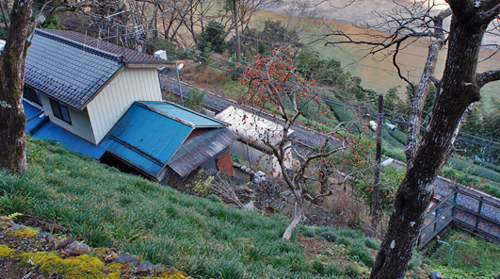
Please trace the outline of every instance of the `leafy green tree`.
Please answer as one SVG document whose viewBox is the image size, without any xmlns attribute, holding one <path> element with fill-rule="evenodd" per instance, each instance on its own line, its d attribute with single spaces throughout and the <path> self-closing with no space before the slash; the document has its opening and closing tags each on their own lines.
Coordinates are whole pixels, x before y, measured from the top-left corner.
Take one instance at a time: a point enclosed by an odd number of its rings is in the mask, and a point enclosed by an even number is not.
<svg viewBox="0 0 500 279">
<path fill-rule="evenodd" d="M 208 24 L 201 33 L 198 48 L 203 52 L 206 47 L 210 45 L 212 51 L 221 54 L 225 51 L 225 38 L 224 40 L 225 33 L 225 29 L 223 24 L 219 22 L 212 21 L 208 23 Z"/>
<path fill-rule="evenodd" d="M 184 106 L 195 111 L 196 111 L 200 112 L 205 102 L 204 98 L 206 94 L 206 90 L 201 92 L 197 89 L 196 88 L 192 88 L 187 91 L 186 98 L 184 101 Z"/>
<path fill-rule="evenodd" d="M 400 99 L 401 98 L 397 95 L 398 89 L 401 86 L 397 86 L 390 88 L 385 95 L 383 107 L 389 110 L 395 110 L 396 106 Z"/>
</svg>

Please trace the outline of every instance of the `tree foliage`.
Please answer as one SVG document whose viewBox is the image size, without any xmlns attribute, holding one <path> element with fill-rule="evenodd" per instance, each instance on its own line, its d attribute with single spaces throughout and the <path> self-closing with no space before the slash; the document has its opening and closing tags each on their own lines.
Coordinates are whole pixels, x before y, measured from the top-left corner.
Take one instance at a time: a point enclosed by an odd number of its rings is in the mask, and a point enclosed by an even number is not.
<svg viewBox="0 0 500 279">
<path fill-rule="evenodd" d="M 203 52 L 207 46 L 210 46 L 212 51 L 221 54 L 225 51 L 225 31 L 224 26 L 221 22 L 211 21 L 203 30 L 200 36 L 198 48 Z"/>
</svg>

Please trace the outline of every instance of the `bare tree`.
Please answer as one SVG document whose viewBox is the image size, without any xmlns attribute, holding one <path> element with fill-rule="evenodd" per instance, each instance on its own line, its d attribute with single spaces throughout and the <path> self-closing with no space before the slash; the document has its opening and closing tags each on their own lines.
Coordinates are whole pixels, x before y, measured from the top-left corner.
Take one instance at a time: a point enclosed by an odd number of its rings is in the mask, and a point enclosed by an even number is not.
<svg viewBox="0 0 500 279">
<path fill-rule="evenodd" d="M 420 38 L 428 38 L 430 42 L 426 66 L 418 87 L 415 91 L 415 99 L 411 107 L 410 126 L 406 153 L 408 166 L 406 175 L 397 191 L 389 226 L 372 271 L 370 278 L 403 278 L 407 270 L 423 221 L 424 214 L 434 194 L 433 184 L 438 174 L 451 152 L 453 143 L 464 120 L 470 111 L 470 105 L 481 99 L 480 90 L 487 83 L 500 79 L 500 69 L 477 73 L 477 66 L 482 40 L 491 22 L 496 20 L 498 28 L 498 16 L 500 12 L 500 0 L 467 1 L 463 0 L 447 0 L 450 9 L 433 16 L 433 6 L 428 7 L 421 4 L 415 4 L 409 7 L 401 5 L 390 15 L 383 17 L 383 24 L 391 34 L 387 37 L 379 35 L 366 40 L 356 36 L 363 35 L 364 39 L 368 34 L 350 34 L 337 30 L 325 35 L 335 35 L 344 38 L 339 42 L 326 42 L 330 44 L 355 43 L 371 46 L 370 55 L 391 49 L 393 62 L 400 76 L 410 84 L 409 80 L 402 75 L 397 59 L 399 51 L 410 43 Z M 432 118 L 420 143 L 419 141 L 421 113 L 430 80 L 438 87 L 438 93 L 432 113 Z M 440 79 L 433 75 L 438 51 L 447 43 L 448 50 L 444 73 Z M 442 25 L 443 18 L 451 15 L 451 22 L 449 30 L 445 30 Z"/>
<path fill-rule="evenodd" d="M 277 159 L 280 170 L 278 177 L 282 177 L 294 196 L 294 205 L 292 221 L 283 235 L 283 239 L 288 241 L 301 220 L 303 215 L 304 198 L 314 200 L 331 194 L 331 191 L 326 191 L 314 197 L 304 191 L 305 180 L 313 170 L 310 166 L 327 163 L 335 167 L 335 162 L 330 161 L 333 154 L 349 152 L 352 159 L 348 162 L 362 169 L 366 162 L 356 152 L 359 145 L 360 135 L 363 128 L 352 122 L 339 124 L 324 132 L 324 136 L 316 149 L 305 152 L 299 150 L 295 144 L 289 144 L 292 131 L 292 126 L 305 111 L 316 110 L 320 113 L 326 113 L 326 106 L 322 106 L 321 92 L 314 87 L 315 83 L 307 80 L 297 72 L 286 50 L 274 50 L 271 58 L 261 59 L 256 55 L 255 61 L 246 68 L 241 77 L 242 85 L 248 86 L 248 96 L 243 98 L 259 108 L 263 116 L 265 110 L 269 111 L 276 120 L 283 124 L 272 127 L 260 125 L 258 121 L 253 121 L 252 128 L 259 133 L 257 137 L 249 138 L 255 144 L 258 140 L 268 147 L 269 153 Z M 336 140 L 336 144 L 333 148 L 329 143 Z M 250 121 L 244 116 L 242 121 Z M 346 175 L 344 180 L 350 176 Z"/>
</svg>

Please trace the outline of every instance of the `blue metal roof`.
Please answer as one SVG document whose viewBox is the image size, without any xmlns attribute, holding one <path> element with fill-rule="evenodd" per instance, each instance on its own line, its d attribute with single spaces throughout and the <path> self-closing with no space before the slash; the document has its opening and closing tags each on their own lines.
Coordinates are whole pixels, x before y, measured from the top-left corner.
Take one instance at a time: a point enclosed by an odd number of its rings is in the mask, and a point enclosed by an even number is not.
<svg viewBox="0 0 500 279">
<path fill-rule="evenodd" d="M 177 119 L 177 121 L 182 121 L 188 125 L 193 127 L 200 128 L 208 128 L 212 127 L 215 128 L 222 127 L 226 127 L 230 125 L 225 122 L 212 118 L 171 102 L 140 102 L 140 104 L 145 106 L 149 109 L 157 112 L 165 116 L 173 119 Z"/>
<path fill-rule="evenodd" d="M 161 170 L 166 164 L 175 152 L 182 144 L 194 128 L 193 124 L 185 121 L 167 113 L 162 109 L 171 106 L 160 102 L 135 102 L 118 122 L 102 142 L 99 146 L 140 170 L 155 178 L 158 176 Z"/>
<path fill-rule="evenodd" d="M 97 147 L 90 143 L 74 135 L 62 128 L 48 121 L 37 130 L 37 131 L 33 133 L 33 137 L 56 141 L 63 145 L 68 149 L 75 151 L 79 153 L 91 156 L 97 159 L 101 158 L 105 151 L 103 148 Z"/>
<path fill-rule="evenodd" d="M 45 124 L 48 120 L 47 116 L 43 114 L 43 109 L 41 109 L 35 106 L 24 100 L 22 101 L 23 105 L 25 114 L 27 118 L 27 124 L 26 122 L 25 133 L 29 133 L 35 130 L 41 125 Z"/>
</svg>

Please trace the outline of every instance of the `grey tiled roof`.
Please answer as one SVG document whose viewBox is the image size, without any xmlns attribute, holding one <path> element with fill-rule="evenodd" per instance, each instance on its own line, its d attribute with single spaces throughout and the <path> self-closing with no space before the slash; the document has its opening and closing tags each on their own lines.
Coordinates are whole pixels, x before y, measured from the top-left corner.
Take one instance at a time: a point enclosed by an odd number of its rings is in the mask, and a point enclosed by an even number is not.
<svg viewBox="0 0 500 279">
<path fill-rule="evenodd" d="M 160 66 L 168 64 L 174 64 L 174 63 L 157 57 L 136 51 L 127 48 L 123 48 L 114 44 L 106 42 L 105 40 L 98 40 L 97 38 L 89 37 L 83 34 L 77 32 L 66 30 L 43 30 L 46 32 L 52 34 L 75 41 L 80 43 L 95 48 L 117 55 L 121 55 L 124 57 L 124 61 L 128 64 L 154 64 Z"/>
<path fill-rule="evenodd" d="M 124 64 L 122 56 L 99 50 L 65 38 L 40 30 L 36 30 L 27 54 L 26 62 L 25 83 L 26 84 L 79 111 Z"/>
</svg>

